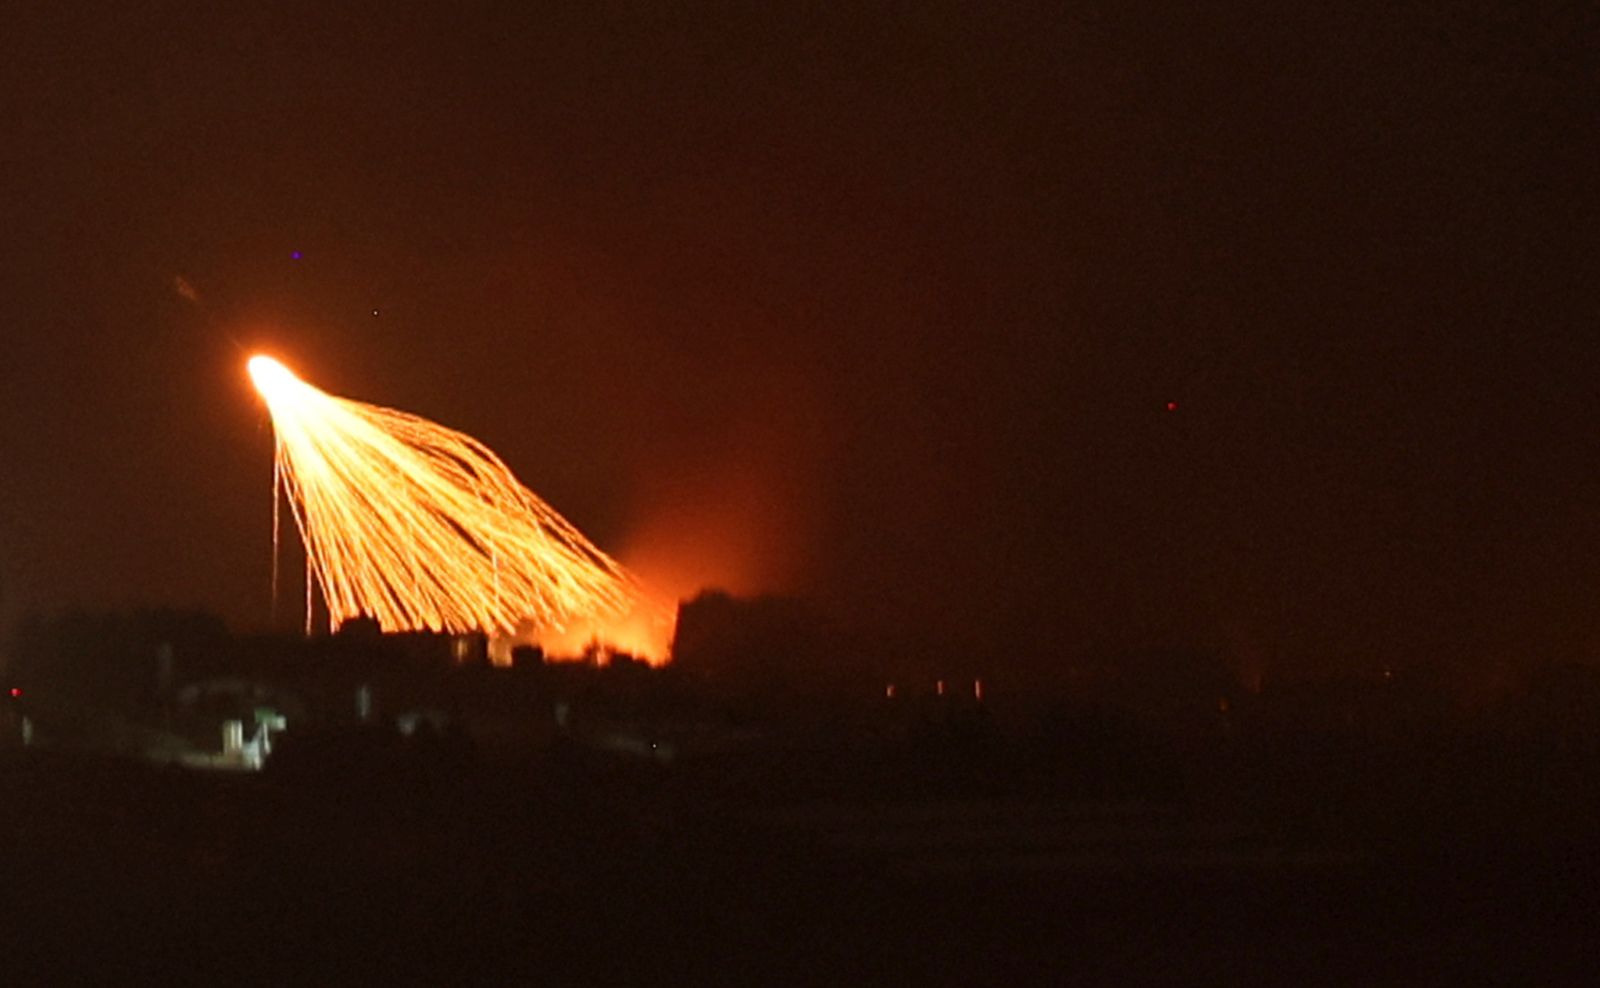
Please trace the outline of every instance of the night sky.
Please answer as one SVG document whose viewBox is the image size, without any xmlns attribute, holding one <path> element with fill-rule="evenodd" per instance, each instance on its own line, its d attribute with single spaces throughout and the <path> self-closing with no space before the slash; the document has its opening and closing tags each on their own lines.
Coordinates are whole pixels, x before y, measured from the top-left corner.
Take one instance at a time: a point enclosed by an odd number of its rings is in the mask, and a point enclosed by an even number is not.
<svg viewBox="0 0 1600 988">
<path fill-rule="evenodd" d="M 1600 645 L 1600 349 L 1598 17 L 1590 4 L 1353 5 L 1081 4 L 740 5 L 693 15 L 664 4 L 6 4 L 0 19 L 0 599 L 7 621 L 33 608 L 209 607 L 242 629 L 267 622 L 270 545 L 271 430 L 242 365 L 266 347 L 324 390 L 415 412 L 478 436 L 592 538 L 676 595 L 707 585 L 809 594 L 841 619 L 903 643 L 949 642 L 1035 672 L 1096 651 L 1188 643 L 1299 671 L 1422 661 L 1476 666 L 1591 657 Z"/>
</svg>

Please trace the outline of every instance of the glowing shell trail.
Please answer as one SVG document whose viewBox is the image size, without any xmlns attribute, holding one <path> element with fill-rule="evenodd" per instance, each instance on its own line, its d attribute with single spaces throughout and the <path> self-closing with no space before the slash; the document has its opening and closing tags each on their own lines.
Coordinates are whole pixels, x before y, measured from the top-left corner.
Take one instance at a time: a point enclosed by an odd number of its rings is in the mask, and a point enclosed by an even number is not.
<svg viewBox="0 0 1600 988">
<path fill-rule="evenodd" d="M 307 553 L 308 631 L 312 578 L 324 598 L 330 628 L 360 614 L 374 618 L 384 630 L 480 631 L 506 636 L 528 628 L 557 633 L 577 626 L 615 621 L 647 604 L 637 580 L 516 479 L 494 452 L 471 437 L 407 413 L 331 396 L 305 383 L 275 359 L 255 355 L 247 367 L 270 412 L 274 428 L 277 482 L 286 493 Z"/>
</svg>

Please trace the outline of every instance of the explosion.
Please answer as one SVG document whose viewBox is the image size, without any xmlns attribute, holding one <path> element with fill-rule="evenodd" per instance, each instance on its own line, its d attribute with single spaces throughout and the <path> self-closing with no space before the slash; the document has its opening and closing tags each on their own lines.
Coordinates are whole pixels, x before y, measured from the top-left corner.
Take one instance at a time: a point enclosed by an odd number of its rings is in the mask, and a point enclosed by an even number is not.
<svg viewBox="0 0 1600 988">
<path fill-rule="evenodd" d="M 332 396 L 309 385 L 276 360 L 259 354 L 248 361 L 248 370 L 271 415 L 275 436 L 275 499 L 284 491 L 306 550 L 308 631 L 313 580 L 324 600 L 330 629 L 356 616 L 370 616 L 386 631 L 424 630 L 555 639 L 590 629 L 598 637 L 606 627 L 671 622 L 664 609 L 650 600 L 637 579 L 520 482 L 496 454 L 474 438 L 405 412 Z"/>
</svg>

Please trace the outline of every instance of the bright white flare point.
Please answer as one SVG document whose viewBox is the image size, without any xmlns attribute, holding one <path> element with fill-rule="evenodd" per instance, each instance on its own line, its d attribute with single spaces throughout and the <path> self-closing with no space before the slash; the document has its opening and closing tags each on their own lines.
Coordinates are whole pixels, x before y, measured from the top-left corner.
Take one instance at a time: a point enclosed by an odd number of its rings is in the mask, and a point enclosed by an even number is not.
<svg viewBox="0 0 1600 988">
<path fill-rule="evenodd" d="M 298 378 L 281 363 L 275 359 L 264 355 L 257 355 L 250 358 L 247 364 L 247 368 L 258 391 L 269 400 L 273 392 L 281 393 L 294 384 L 300 383 Z"/>
<path fill-rule="evenodd" d="M 355 616 L 371 616 L 386 631 L 421 630 L 512 634 L 529 626 L 557 633 L 577 624 L 615 620 L 649 604 L 635 578 L 517 480 L 493 452 L 474 438 L 407 413 L 329 395 L 302 381 L 280 362 L 261 354 L 250 358 L 247 369 L 272 416 L 277 470 L 307 552 L 308 569 L 325 601 L 330 629 Z"/>
</svg>

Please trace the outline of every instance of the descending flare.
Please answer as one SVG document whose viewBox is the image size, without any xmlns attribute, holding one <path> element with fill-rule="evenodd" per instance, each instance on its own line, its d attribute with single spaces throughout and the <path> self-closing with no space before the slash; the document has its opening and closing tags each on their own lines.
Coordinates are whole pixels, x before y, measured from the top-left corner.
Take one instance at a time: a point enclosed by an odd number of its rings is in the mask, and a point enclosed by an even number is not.
<svg viewBox="0 0 1600 988">
<path fill-rule="evenodd" d="M 247 367 L 268 408 L 274 425 L 276 467 L 306 549 L 308 568 L 325 600 L 330 628 L 359 615 L 374 617 L 384 630 L 480 631 L 510 635 L 526 624 L 557 633 L 577 624 L 615 620 L 647 604 L 636 579 L 518 481 L 493 451 L 471 437 L 410 414 L 329 395 L 304 382 L 272 357 L 254 356 Z"/>
</svg>

